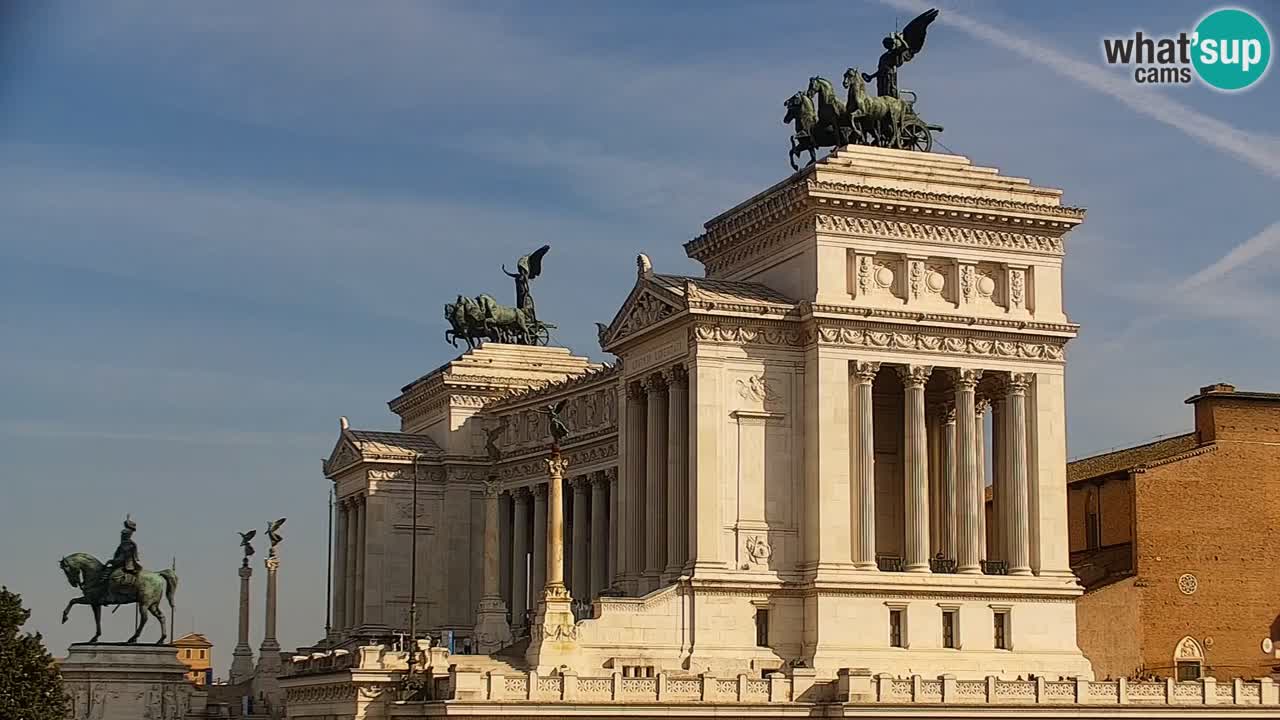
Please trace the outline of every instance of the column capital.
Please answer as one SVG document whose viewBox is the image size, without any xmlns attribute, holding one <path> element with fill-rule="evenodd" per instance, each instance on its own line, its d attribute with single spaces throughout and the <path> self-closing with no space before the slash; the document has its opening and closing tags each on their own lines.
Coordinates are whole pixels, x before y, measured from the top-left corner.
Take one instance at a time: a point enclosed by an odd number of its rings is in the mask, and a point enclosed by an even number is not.
<svg viewBox="0 0 1280 720">
<path fill-rule="evenodd" d="M 628 400 L 635 401 L 640 401 L 645 399 L 646 395 L 645 388 L 642 381 L 633 381 L 626 384 L 626 396 Z"/>
<path fill-rule="evenodd" d="M 904 386 L 908 388 L 923 388 L 926 384 L 933 370 L 933 366 L 927 365 L 903 365 L 897 367 L 896 370 Z"/>
<path fill-rule="evenodd" d="M 979 418 L 983 417 L 987 411 L 991 408 L 992 403 L 991 399 L 984 397 L 977 397 L 975 400 L 975 415 Z"/>
<path fill-rule="evenodd" d="M 616 479 L 610 477 L 609 469 L 592 472 L 588 479 L 592 487 L 608 487 L 609 483 Z"/>
<path fill-rule="evenodd" d="M 530 487 L 525 486 L 509 489 L 509 493 L 512 497 L 513 501 L 522 502 L 528 502 L 531 496 L 531 492 Z"/>
<path fill-rule="evenodd" d="M 939 410 L 939 418 L 943 424 L 956 424 L 957 414 L 954 404 L 943 404 Z"/>
<path fill-rule="evenodd" d="M 1005 385 L 1005 390 L 1008 395 L 1024 395 L 1031 383 L 1033 376 L 1028 373 L 1018 373 L 1010 373 Z"/>
<path fill-rule="evenodd" d="M 579 475 L 570 479 L 570 484 L 575 493 L 585 493 L 589 492 L 591 485 L 595 484 L 591 475 Z"/>
<path fill-rule="evenodd" d="M 488 498 L 497 497 L 501 492 L 502 483 L 497 477 L 489 477 L 484 480 L 484 495 Z"/>
<path fill-rule="evenodd" d="M 869 384 L 873 382 L 881 367 L 881 362 L 865 361 L 854 361 L 851 367 L 851 374 L 861 383 Z"/>
<path fill-rule="evenodd" d="M 530 491 L 535 499 L 545 501 L 548 493 L 548 487 L 547 483 L 539 483 L 530 487 Z"/>
<path fill-rule="evenodd" d="M 661 371 L 664 380 L 668 386 L 683 386 L 687 385 L 688 375 L 684 366 L 677 364 Z"/>
<path fill-rule="evenodd" d="M 975 389 L 982 376 L 983 372 L 981 369 L 969 368 L 957 368 L 953 370 L 954 380 L 958 390 L 967 390 L 971 391 Z"/>
<path fill-rule="evenodd" d="M 545 459 L 546 467 L 551 478 L 555 479 L 559 479 L 563 477 L 563 473 L 567 470 L 570 464 L 568 458 L 558 454 Z"/>
<path fill-rule="evenodd" d="M 659 371 L 645 377 L 643 381 L 646 393 L 656 393 L 661 392 L 667 388 L 667 382 L 664 372 Z"/>
</svg>

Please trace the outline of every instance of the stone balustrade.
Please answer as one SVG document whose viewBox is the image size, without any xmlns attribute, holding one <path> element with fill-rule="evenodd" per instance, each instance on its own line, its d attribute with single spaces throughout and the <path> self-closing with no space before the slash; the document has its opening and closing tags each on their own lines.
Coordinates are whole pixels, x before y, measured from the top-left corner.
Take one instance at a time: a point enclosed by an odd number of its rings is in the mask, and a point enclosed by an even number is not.
<svg viewBox="0 0 1280 720">
<path fill-rule="evenodd" d="M 763 679 L 741 674 L 732 679 L 703 674 L 688 676 L 658 672 L 655 677 L 627 677 L 617 671 L 605 676 L 581 676 L 571 673 L 544 677 L 535 672 L 513 674 L 452 669 L 448 677 L 448 699 L 471 701 L 595 703 L 805 703 L 860 703 L 978 705 L 1167 705 L 1280 706 L 1280 686 L 1270 679 L 1218 682 L 1211 678 L 1194 681 L 1093 681 L 1081 679 L 1061 680 L 1005 680 L 990 676 L 982 680 L 961 680 L 949 675 L 938 678 L 873 676 L 866 670 L 844 670 L 836 680 L 817 680 L 812 670 L 796 669 L 789 676 L 778 671 Z"/>
</svg>

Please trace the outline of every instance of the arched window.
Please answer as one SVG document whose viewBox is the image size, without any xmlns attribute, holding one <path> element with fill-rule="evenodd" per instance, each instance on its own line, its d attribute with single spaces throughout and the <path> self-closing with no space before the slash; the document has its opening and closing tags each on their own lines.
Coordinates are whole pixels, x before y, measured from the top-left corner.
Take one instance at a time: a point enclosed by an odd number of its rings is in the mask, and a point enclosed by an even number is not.
<svg viewBox="0 0 1280 720">
<path fill-rule="evenodd" d="M 1191 636 L 1186 636 L 1177 644 L 1174 655 L 1174 663 L 1176 671 L 1176 679 L 1179 681 L 1200 679 L 1203 675 L 1204 653 L 1201 644 Z"/>
</svg>

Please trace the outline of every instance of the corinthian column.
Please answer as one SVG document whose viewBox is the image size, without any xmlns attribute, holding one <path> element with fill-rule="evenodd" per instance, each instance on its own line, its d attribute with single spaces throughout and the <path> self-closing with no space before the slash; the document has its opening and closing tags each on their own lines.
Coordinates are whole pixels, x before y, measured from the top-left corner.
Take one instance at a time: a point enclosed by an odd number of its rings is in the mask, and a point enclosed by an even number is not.
<svg viewBox="0 0 1280 720">
<path fill-rule="evenodd" d="M 599 589 L 613 585 L 619 581 L 620 577 L 622 539 L 620 534 L 622 522 L 619 518 L 620 494 L 621 493 L 618 468 L 615 466 L 604 471 L 608 487 L 609 508 L 608 521 L 608 540 L 606 546 L 606 582 Z"/>
<path fill-rule="evenodd" d="M 513 537 L 511 593 L 512 597 L 511 609 L 512 625 L 522 628 L 527 625 L 526 617 L 529 595 L 529 570 L 528 563 L 530 530 L 529 525 L 531 494 L 527 488 L 518 488 L 512 492 L 513 500 Z"/>
<path fill-rule="evenodd" d="M 905 399 L 905 488 L 906 560 L 905 569 L 909 572 L 929 572 L 929 548 L 928 448 L 925 405 L 925 386 L 932 370 L 932 366 L 911 365 L 898 368 L 903 383 Z"/>
<path fill-rule="evenodd" d="M 646 478 L 647 400 L 643 386 L 638 383 L 630 383 L 627 388 L 627 451 L 624 466 L 621 473 L 622 495 L 619 505 L 622 541 L 620 551 L 620 573 L 626 582 L 628 591 L 638 594 L 640 580 L 645 564 L 646 492 Z"/>
<path fill-rule="evenodd" d="M 1008 513 L 1009 523 L 1009 573 L 1015 575 L 1031 575 L 1029 556 L 1029 507 L 1026 401 L 1026 391 L 1031 379 L 1026 374 L 1012 373 L 1007 385 L 1006 406 L 1009 415 L 1007 429 L 1009 487 L 1011 491 Z"/>
<path fill-rule="evenodd" d="M 857 505 L 859 510 L 858 539 L 855 555 L 855 568 L 862 570 L 877 570 L 875 539 L 875 485 L 872 384 L 880 367 L 880 362 L 855 361 L 853 369 L 854 373 L 856 447 L 854 457 L 854 465 L 857 493 Z"/>
<path fill-rule="evenodd" d="M 540 598 L 547 583 L 548 552 L 548 485 L 540 484 L 533 487 L 533 533 L 531 571 L 531 594 L 536 608 L 537 598 Z"/>
<path fill-rule="evenodd" d="M 345 571 L 344 585 L 345 595 L 343 621 L 343 629 L 349 632 L 358 625 L 357 616 L 357 598 L 356 594 L 357 584 L 357 549 L 358 515 L 354 496 L 343 503 L 346 519 L 345 525 L 346 533 L 346 540 L 343 552 Z"/>
<path fill-rule="evenodd" d="M 355 601 L 355 627 L 361 627 L 365 621 L 365 588 L 367 536 L 366 517 L 366 498 L 361 495 L 356 497 L 356 520 L 357 518 L 355 580 L 356 584 Z"/>
<path fill-rule="evenodd" d="M 940 454 L 942 458 L 940 511 L 941 551 L 945 558 L 954 560 L 958 551 L 957 532 L 957 500 L 959 496 L 956 449 L 957 423 L 955 406 L 945 406 L 940 420 L 942 429 Z"/>
<path fill-rule="evenodd" d="M 510 629 L 506 619 L 506 606 L 501 597 L 499 576 L 500 568 L 499 529 L 499 495 L 500 483 L 495 478 L 485 481 L 485 521 L 483 545 L 483 593 L 477 609 L 477 622 L 474 632 L 477 643 L 477 653 L 488 654 L 508 645 L 511 640 Z"/>
<path fill-rule="evenodd" d="M 590 533 L 590 553 L 589 588 L 586 600 L 594 597 L 608 585 L 608 566 L 607 559 L 611 544 L 608 538 L 610 501 L 607 497 L 609 481 L 604 471 L 598 471 L 591 476 Z"/>
<path fill-rule="evenodd" d="M 668 399 L 666 385 L 661 375 L 656 374 L 649 377 L 647 383 L 648 404 L 647 409 L 646 468 L 647 514 L 646 550 L 644 572 L 648 591 L 658 586 L 660 576 L 666 565 L 666 509 L 668 460 L 667 456 L 668 438 L 667 430 L 668 416 Z"/>
<path fill-rule="evenodd" d="M 958 539 L 957 570 L 961 573 L 981 573 L 978 542 L 977 469 L 975 420 L 976 416 L 975 399 L 976 386 L 981 376 L 981 370 L 962 368 L 955 372 L 956 433 L 958 504 Z"/>
<path fill-rule="evenodd" d="M 591 527 L 588 504 L 590 481 L 588 477 L 583 476 L 573 479 L 573 491 L 572 564 L 571 590 L 574 600 L 587 603 L 591 599 L 590 585 L 591 573 L 588 564 L 588 540 Z M 590 509 L 591 513 L 599 512 L 600 508 L 593 505 Z"/>
<path fill-rule="evenodd" d="M 984 398 L 975 398 L 975 441 L 976 487 L 978 507 L 978 555 L 980 560 L 988 560 L 986 517 L 985 484 L 986 474 L 985 441 L 985 415 L 991 404 L 989 400 Z"/>
<path fill-rule="evenodd" d="M 688 538 L 689 534 L 688 511 L 689 504 L 688 481 L 688 437 L 689 419 L 687 375 L 683 367 L 676 366 L 667 373 L 669 421 L 667 516 L 667 562 L 664 575 L 669 581 L 679 577 L 688 558 Z"/>
</svg>

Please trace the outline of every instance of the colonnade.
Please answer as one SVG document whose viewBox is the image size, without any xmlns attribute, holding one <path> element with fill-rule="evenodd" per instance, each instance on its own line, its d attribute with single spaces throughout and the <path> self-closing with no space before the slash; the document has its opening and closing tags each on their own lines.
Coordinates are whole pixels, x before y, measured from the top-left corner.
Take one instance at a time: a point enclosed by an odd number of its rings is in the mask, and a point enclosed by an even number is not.
<svg viewBox="0 0 1280 720">
<path fill-rule="evenodd" d="M 857 530 L 852 539 L 852 559 L 856 569 L 1031 575 L 1030 503 L 1033 474 L 1028 472 L 1030 433 L 1028 425 L 1027 396 L 1032 376 L 1020 373 L 1003 373 L 983 384 L 984 396 L 977 395 L 984 371 L 970 368 L 948 368 L 952 388 L 931 404 L 926 402 L 926 385 L 935 371 L 931 365 L 893 365 L 902 384 L 904 408 L 903 463 L 904 557 L 887 558 L 877 552 L 873 382 L 882 370 L 881 363 L 860 361 L 851 364 L 852 408 L 851 464 L 853 472 L 851 523 Z M 989 408 L 992 414 L 992 456 L 995 542 L 988 548 L 986 526 L 984 417 Z"/>
<path fill-rule="evenodd" d="M 366 515 L 367 503 L 364 494 L 358 493 L 337 501 L 335 517 L 334 540 L 332 619 L 333 631 L 340 634 L 352 632 L 364 624 L 364 587 L 366 547 Z"/>
</svg>

